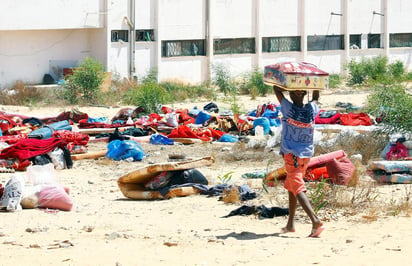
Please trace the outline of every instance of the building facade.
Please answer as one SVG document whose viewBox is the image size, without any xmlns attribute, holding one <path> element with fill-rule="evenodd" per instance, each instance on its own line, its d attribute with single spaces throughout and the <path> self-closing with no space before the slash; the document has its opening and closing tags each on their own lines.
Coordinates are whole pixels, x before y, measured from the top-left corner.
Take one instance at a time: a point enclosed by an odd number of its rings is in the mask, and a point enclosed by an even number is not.
<svg viewBox="0 0 412 266">
<path fill-rule="evenodd" d="M 114 79 L 143 77 L 152 69 L 157 69 L 159 81 L 178 80 L 194 83 L 201 83 L 213 77 L 213 66 L 222 65 L 234 76 L 281 61 L 304 61 L 309 62 L 330 73 L 344 74 L 347 61 L 382 55 L 387 56 L 390 62 L 401 60 L 408 70 L 412 69 L 412 1 L 408 0 L 115 0 L 1 0 L 0 5 L 0 88 L 10 87 L 18 80 L 28 84 L 41 84 L 44 74 L 50 74 L 56 81 L 62 78 L 64 68 L 76 67 L 85 57 L 93 57 L 102 63 Z"/>
</svg>

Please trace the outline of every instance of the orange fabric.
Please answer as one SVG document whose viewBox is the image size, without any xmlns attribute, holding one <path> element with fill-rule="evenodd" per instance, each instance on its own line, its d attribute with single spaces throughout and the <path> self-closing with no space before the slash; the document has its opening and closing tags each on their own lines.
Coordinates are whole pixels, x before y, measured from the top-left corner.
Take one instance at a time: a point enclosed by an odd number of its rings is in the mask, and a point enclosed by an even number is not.
<svg viewBox="0 0 412 266">
<path fill-rule="evenodd" d="M 322 167 L 318 167 L 313 169 L 308 169 L 308 172 L 305 178 L 308 181 L 312 181 L 329 178 L 329 176 L 326 165 Z"/>
<path fill-rule="evenodd" d="M 285 188 L 296 196 L 301 192 L 305 192 L 307 190 L 305 185 L 304 178 L 308 165 L 310 158 L 302 158 L 296 157 L 298 166 L 295 168 L 293 156 L 292 154 L 286 154 L 283 156 L 287 175 L 284 185 Z"/>
</svg>

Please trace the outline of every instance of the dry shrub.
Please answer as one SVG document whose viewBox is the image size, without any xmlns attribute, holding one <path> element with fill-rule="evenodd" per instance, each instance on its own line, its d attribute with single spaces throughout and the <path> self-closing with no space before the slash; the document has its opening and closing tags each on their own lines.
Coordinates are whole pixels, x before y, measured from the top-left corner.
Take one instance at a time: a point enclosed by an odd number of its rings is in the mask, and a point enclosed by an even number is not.
<svg viewBox="0 0 412 266">
<path fill-rule="evenodd" d="M 315 149 L 316 155 L 323 154 L 338 150 L 344 150 L 349 157 L 356 154 L 362 154 L 362 163 L 367 164 L 370 159 L 377 158 L 387 143 L 387 136 L 378 131 L 370 132 L 359 134 L 355 134 L 350 131 L 342 132 L 337 135 L 333 144 L 327 145 L 316 145 Z"/>
<path fill-rule="evenodd" d="M 43 89 L 39 89 L 35 87 L 26 87 L 22 81 L 17 81 L 12 89 L 5 89 L 0 92 L 0 104 L 9 105 L 33 105 L 43 101 L 44 99 L 48 99 L 50 94 L 47 90 Z"/>
<path fill-rule="evenodd" d="M 227 204 L 230 203 L 238 203 L 241 201 L 240 198 L 239 191 L 237 186 L 233 186 L 229 189 L 225 189 L 222 194 L 222 201 Z"/>
<path fill-rule="evenodd" d="M 218 159 L 222 161 L 229 162 L 245 161 L 258 162 L 264 161 L 273 156 L 273 155 L 267 153 L 264 148 L 264 144 L 258 147 L 249 148 L 248 143 L 240 142 L 237 143 L 233 144 L 233 145 L 230 152 L 223 153 L 221 152 L 217 154 Z"/>
</svg>

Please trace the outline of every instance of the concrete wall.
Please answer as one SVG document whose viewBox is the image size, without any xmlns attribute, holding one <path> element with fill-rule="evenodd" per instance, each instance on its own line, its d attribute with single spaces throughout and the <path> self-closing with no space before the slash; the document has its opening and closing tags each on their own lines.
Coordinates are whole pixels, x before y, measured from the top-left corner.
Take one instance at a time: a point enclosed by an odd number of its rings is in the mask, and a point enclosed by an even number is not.
<svg viewBox="0 0 412 266">
<path fill-rule="evenodd" d="M 14 31 L 0 32 L 0 83 L 2 87 L 11 86 L 18 80 L 20 80 L 27 84 L 37 84 L 42 82 L 44 74 L 51 73 L 55 78 L 59 78 L 53 72 L 59 73 L 60 70 L 55 68 L 73 67 L 87 56 L 94 57 L 105 64 L 105 49 L 97 39 L 92 36 L 104 35 L 100 33 L 102 30 L 95 29 L 91 30 L 84 29 L 80 30 L 69 29 L 67 30 L 44 30 Z"/>
<path fill-rule="evenodd" d="M 19 0 L 0 0 L 0 7 L 1 12 L 0 21 L 0 30 L 36 30 L 57 29 L 100 28 L 104 27 L 104 16 L 106 12 L 105 5 L 105 0 L 93 0 L 91 1 L 83 0 Z"/>
<path fill-rule="evenodd" d="M 240 75 L 256 67 L 260 67 L 280 61 L 308 61 L 331 73 L 343 73 L 346 61 L 381 55 L 388 55 L 390 63 L 400 59 L 410 71 L 412 67 L 412 48 L 388 48 L 388 33 L 412 33 L 412 1 L 408 0 L 210 0 L 135 0 L 134 21 L 131 6 L 132 0 L 19 0 L 1 0 L 0 10 L 4 11 L 0 17 L 0 87 L 10 86 L 17 80 L 22 80 L 26 83 L 38 83 L 51 67 L 79 62 L 89 55 L 101 61 L 112 74 L 112 78 L 128 78 L 131 74 L 139 78 L 145 75 L 153 68 L 158 68 L 159 81 L 177 79 L 197 83 L 207 80 L 213 75 L 212 69 L 215 64 L 224 64 L 232 75 Z M 304 50 L 307 35 L 344 35 L 346 39 L 352 34 L 362 34 L 363 49 L 356 50 L 310 51 Z M 206 40 L 208 56 L 161 57 L 162 40 L 194 40 Z M 212 55 L 213 41 L 217 38 L 255 38 L 257 48 L 255 54 Z M 261 48 L 261 37 L 301 36 L 302 52 L 290 52 L 262 53 Z M 128 30 L 130 34 L 134 30 L 128 25 L 127 20 L 134 22 L 135 30 L 154 29 L 155 40 L 147 42 L 111 42 L 111 30 Z M 369 33 L 382 33 L 384 48 L 367 49 L 367 37 Z"/>
</svg>

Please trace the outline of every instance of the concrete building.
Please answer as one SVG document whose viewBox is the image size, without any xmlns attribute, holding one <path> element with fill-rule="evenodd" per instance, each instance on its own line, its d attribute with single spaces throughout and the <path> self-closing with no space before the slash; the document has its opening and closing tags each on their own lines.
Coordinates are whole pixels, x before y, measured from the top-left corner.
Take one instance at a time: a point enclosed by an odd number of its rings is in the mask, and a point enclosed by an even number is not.
<svg viewBox="0 0 412 266">
<path fill-rule="evenodd" d="M 391 62 L 401 60 L 408 70 L 412 68 L 412 1 L 408 0 L 115 0 L 1 0 L 0 5 L 0 88 L 10 87 L 18 80 L 30 85 L 41 83 L 44 75 L 48 73 L 56 80 L 61 79 L 64 68 L 75 67 L 86 57 L 92 57 L 100 61 L 112 75 L 112 79 L 116 79 L 145 76 L 151 68 L 157 68 L 159 81 L 175 79 L 198 83 L 210 79 L 215 65 L 222 64 L 235 76 L 283 60 L 310 62 L 331 73 L 344 74 L 344 66 L 349 60 L 386 54 Z"/>
</svg>

